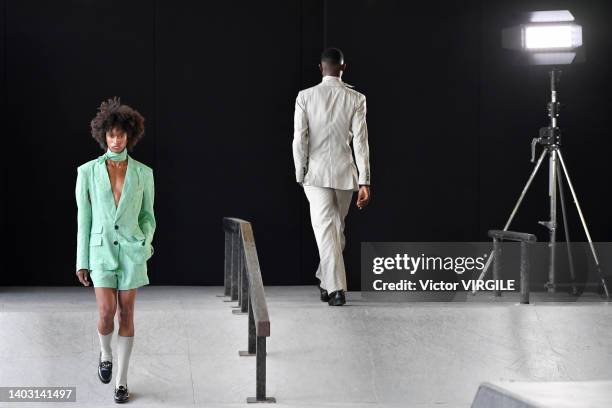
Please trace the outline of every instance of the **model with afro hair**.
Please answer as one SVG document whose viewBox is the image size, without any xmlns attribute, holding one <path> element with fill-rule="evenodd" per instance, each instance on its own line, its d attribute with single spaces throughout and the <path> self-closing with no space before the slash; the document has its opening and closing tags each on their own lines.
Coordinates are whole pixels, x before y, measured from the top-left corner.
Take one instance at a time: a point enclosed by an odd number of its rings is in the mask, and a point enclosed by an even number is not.
<svg viewBox="0 0 612 408">
<path fill-rule="evenodd" d="M 97 329 L 100 341 L 100 353 L 97 362 L 97 375 L 101 382 L 106 384 L 111 381 L 113 364 L 111 341 L 114 331 L 114 316 L 118 314 L 119 327 L 117 342 L 118 353 L 114 395 L 115 402 L 127 402 L 130 397 L 127 384 L 127 374 L 134 338 L 134 308 L 137 289 L 148 284 L 147 262 L 153 254 L 152 239 L 157 226 L 153 209 L 154 195 L 153 169 L 127 155 L 142 138 L 144 133 L 144 117 L 130 106 L 122 105 L 118 96 L 102 102 L 95 117 L 90 123 L 92 136 L 106 153 L 78 167 L 75 193 L 78 211 L 76 273 L 79 281 L 85 286 L 93 284 L 99 311 Z"/>
</svg>

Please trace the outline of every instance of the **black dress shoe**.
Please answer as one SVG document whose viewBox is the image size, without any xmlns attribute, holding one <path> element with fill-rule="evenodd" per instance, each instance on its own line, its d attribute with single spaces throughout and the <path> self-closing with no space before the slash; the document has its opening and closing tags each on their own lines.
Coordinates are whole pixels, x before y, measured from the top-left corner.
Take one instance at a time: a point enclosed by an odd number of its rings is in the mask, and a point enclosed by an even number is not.
<svg viewBox="0 0 612 408">
<path fill-rule="evenodd" d="M 120 385 L 119 387 L 115 389 L 115 392 L 114 399 L 116 403 L 124 403 L 129 401 L 129 392 L 127 386 Z"/>
<path fill-rule="evenodd" d="M 345 294 L 343 290 L 339 290 L 341 291 L 336 291 L 329 294 L 329 296 L 328 305 L 333 306 L 341 306 L 345 304 L 346 302 L 345 298 Z"/>
<path fill-rule="evenodd" d="M 110 361 L 101 361 L 101 354 L 100 352 L 99 361 L 98 372 L 98 376 L 101 381 L 101 382 L 106 384 L 110 382 L 112 377 L 112 362 Z"/>
<path fill-rule="evenodd" d="M 322 302 L 328 302 L 329 300 L 329 295 L 327 291 L 327 290 L 321 288 L 320 284 L 318 287 L 320 291 L 320 298 Z"/>
</svg>

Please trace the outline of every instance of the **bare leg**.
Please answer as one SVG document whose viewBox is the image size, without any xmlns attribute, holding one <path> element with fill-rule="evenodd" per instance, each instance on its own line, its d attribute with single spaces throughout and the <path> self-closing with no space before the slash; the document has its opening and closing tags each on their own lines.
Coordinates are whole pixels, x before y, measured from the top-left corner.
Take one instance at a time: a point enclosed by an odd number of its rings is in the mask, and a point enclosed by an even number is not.
<svg viewBox="0 0 612 408">
<path fill-rule="evenodd" d="M 134 335 L 134 308 L 137 291 L 137 289 L 131 289 L 129 290 L 120 290 L 118 295 L 119 313 L 119 335 L 122 336 L 130 337 Z"/>
<path fill-rule="evenodd" d="M 117 307 L 117 290 L 112 288 L 95 287 L 96 302 L 98 306 L 99 316 L 98 322 L 97 324 L 98 332 L 104 335 L 114 332 L 114 318 Z"/>
</svg>

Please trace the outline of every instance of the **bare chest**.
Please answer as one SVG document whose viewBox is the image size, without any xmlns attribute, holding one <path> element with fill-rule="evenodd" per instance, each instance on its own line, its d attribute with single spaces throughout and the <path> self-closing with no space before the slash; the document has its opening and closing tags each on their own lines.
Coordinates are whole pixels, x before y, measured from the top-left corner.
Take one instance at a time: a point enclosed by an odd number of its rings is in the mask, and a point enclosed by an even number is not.
<svg viewBox="0 0 612 408">
<path fill-rule="evenodd" d="M 107 159 L 106 165 L 111 187 L 115 202 L 115 205 L 118 206 L 124 186 L 127 169 L 127 161 L 118 166 L 109 163 Z"/>
</svg>

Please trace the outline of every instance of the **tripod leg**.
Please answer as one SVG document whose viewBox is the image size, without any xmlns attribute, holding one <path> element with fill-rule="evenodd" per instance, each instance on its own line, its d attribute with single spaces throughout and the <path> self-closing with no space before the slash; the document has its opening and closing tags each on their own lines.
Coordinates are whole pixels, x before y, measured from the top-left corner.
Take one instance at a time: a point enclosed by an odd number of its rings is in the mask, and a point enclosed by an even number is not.
<svg viewBox="0 0 612 408">
<path fill-rule="evenodd" d="M 495 255 L 495 250 L 492 250 L 483 269 L 477 279 L 478 280 L 482 280 L 484 277 Z M 473 288 L 472 293 L 474 296 L 477 290 Z"/>
<path fill-rule="evenodd" d="M 544 148 L 529 178 L 518 199 L 516 204 L 503 229 L 505 231 L 507 231 L 523 200 L 536 174 L 540 167 L 548 150 L 547 148 Z M 486 263 L 477 279 L 478 280 L 482 280 L 485 276 L 493 260 L 495 251 L 491 251 Z M 472 292 L 474 296 L 476 292 L 475 288 Z"/>
<path fill-rule="evenodd" d="M 595 249 L 587 226 L 576 195 L 572 184 L 565 164 L 560 149 L 559 152 L 559 158 L 569 187 L 575 204 L 580 217 L 583 228 L 587 237 L 594 260 L 598 274 L 602 283 L 606 298 L 609 299 L 610 297 L 607 285 L 607 278 L 603 275 L 597 254 Z"/>
<path fill-rule="evenodd" d="M 548 151 L 546 147 L 542 152 L 528 180 L 518 199 L 516 204 L 503 229 L 505 231 L 507 231 L 526 194 L 545 156 Z"/>
<path fill-rule="evenodd" d="M 576 279 L 574 267 L 573 257 L 571 249 L 570 238 L 570 234 L 568 226 L 563 186 L 562 177 L 559 177 L 562 173 L 561 167 L 558 161 L 557 164 L 557 172 L 559 176 L 557 178 L 559 193 L 559 199 L 560 197 L 564 228 L 569 265 L 572 290 L 572 294 L 577 296 L 578 292 L 575 283 Z"/>
</svg>

